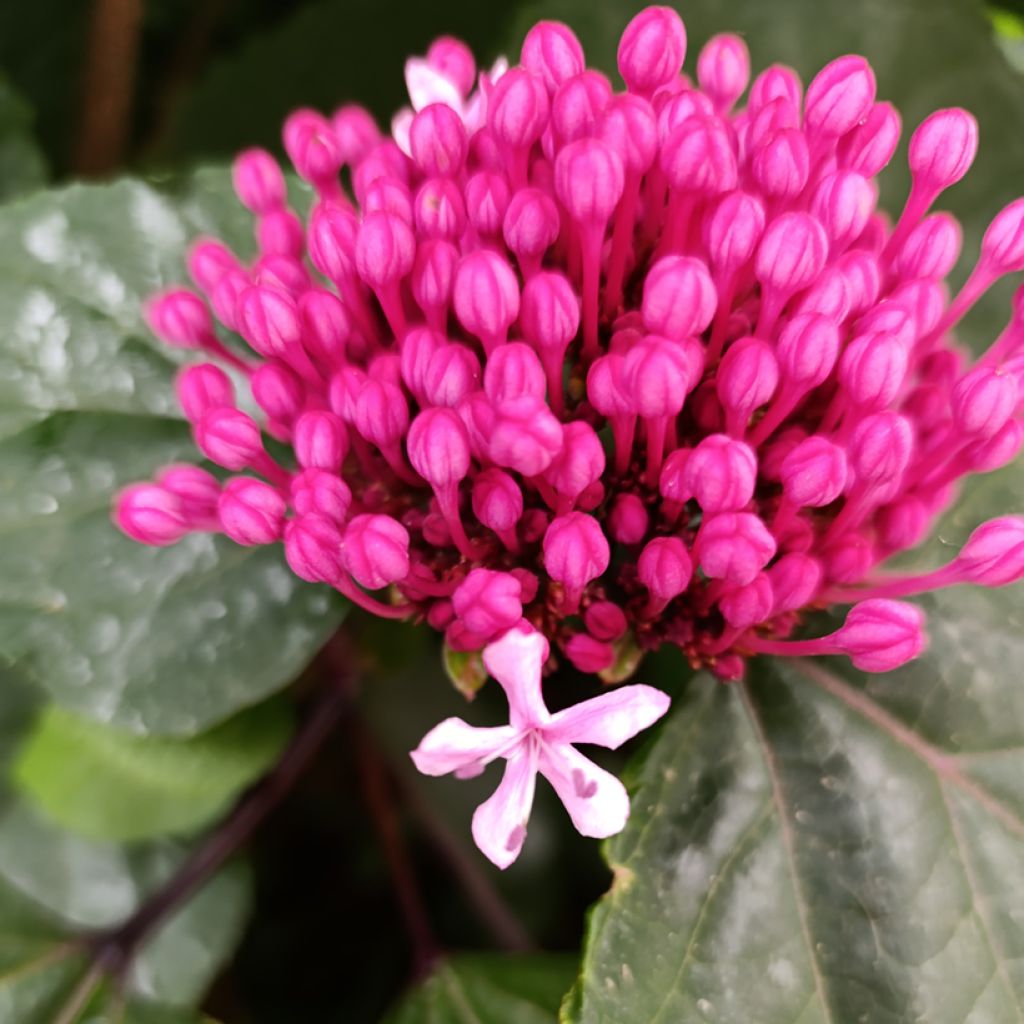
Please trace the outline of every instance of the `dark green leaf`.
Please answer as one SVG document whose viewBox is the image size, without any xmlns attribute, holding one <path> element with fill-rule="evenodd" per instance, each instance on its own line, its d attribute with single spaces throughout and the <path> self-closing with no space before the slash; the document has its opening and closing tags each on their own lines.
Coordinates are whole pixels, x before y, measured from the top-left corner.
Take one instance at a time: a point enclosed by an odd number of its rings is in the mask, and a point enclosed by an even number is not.
<svg viewBox="0 0 1024 1024">
<path fill-rule="evenodd" d="M 188 739 L 137 736 L 76 716 L 54 705 L 44 711 L 26 742 L 15 767 L 15 778 L 21 789 L 57 824 L 92 839 L 126 841 L 193 832 L 219 814 L 239 792 L 272 764 L 289 736 L 289 717 L 283 704 L 266 703 L 243 712 L 212 730 Z"/>
<path fill-rule="evenodd" d="M 574 975 L 575 958 L 554 954 L 540 956 L 504 957 L 494 955 L 459 956 L 441 964 L 430 977 L 403 1001 L 387 1018 L 388 1024 L 554 1024 L 561 999 Z"/>
<path fill-rule="evenodd" d="M 342 606 L 328 590 L 302 584 L 286 568 L 279 550 L 243 548 L 210 536 L 195 536 L 168 550 L 132 544 L 110 526 L 108 510 L 114 490 L 172 460 L 195 457 L 187 430 L 175 413 L 171 379 L 175 363 L 142 326 L 139 304 L 155 288 L 183 277 L 183 247 L 196 234 L 217 233 L 244 252 L 249 224 L 232 198 L 226 172 L 200 172 L 173 197 L 137 182 L 66 189 L 7 207 L 0 214 L 0 355 L 5 366 L 0 391 L 0 527 L 7 541 L 0 550 L 0 653 L 19 661 L 65 708 L 137 732 L 195 734 L 284 686 L 297 674 L 338 623 Z"/>
</svg>

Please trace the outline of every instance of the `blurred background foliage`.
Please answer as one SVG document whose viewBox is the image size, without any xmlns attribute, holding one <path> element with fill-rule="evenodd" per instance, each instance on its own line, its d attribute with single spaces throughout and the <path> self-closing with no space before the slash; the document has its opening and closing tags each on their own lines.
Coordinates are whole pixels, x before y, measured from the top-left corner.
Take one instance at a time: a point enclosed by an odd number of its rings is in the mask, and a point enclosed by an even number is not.
<svg viewBox="0 0 1024 1024">
<path fill-rule="evenodd" d="M 611 880 L 596 843 L 577 837 L 547 791 L 541 792 L 526 850 L 515 871 L 502 876 L 476 855 L 469 842 L 467 821 L 493 776 L 475 782 L 423 781 L 411 773 L 406 754 L 431 724 L 466 707 L 444 677 L 434 637 L 352 615 L 347 630 L 378 658 L 366 668 L 358 713 L 351 707 L 314 762 L 248 846 L 248 865 L 234 863 L 145 947 L 125 1002 L 98 988 L 81 1001 L 82 1019 L 178 1024 L 197 1019 L 187 1007 L 210 985 L 202 1010 L 229 1024 L 377 1021 L 422 965 L 425 950 L 541 949 L 574 955 L 520 963 L 514 984 L 486 955 L 454 960 L 393 1017 L 395 1021 L 549 1021 L 574 976 L 587 910 Z M 525 27 L 540 17 L 562 17 L 578 29 L 593 63 L 611 71 L 616 36 L 639 4 L 618 0 L 565 0 L 492 4 L 469 0 L 133 0 L 35 0 L 0 5 L 0 200 L 75 179 L 138 175 L 171 185 L 179 171 L 227 160 L 242 146 L 260 144 L 278 150 L 281 119 L 297 105 L 330 110 L 348 99 L 366 104 L 384 124 L 404 101 L 403 62 L 443 32 L 464 37 L 485 65 L 502 52 L 514 57 Z M 5 676 L 0 713 L 0 762 L 22 792 L 0 791 L 0 924 L 19 921 L 19 945 L 0 937 L 0 1023 L 28 1024 L 82 989 L 81 951 L 67 936 L 112 926 L 173 870 L 204 826 L 264 769 L 284 741 L 292 711 L 300 715 L 332 664 L 313 662 L 267 723 L 252 732 L 243 712 L 217 728 L 244 735 L 225 764 L 215 731 L 159 749 L 179 785 L 171 791 L 151 777 L 130 736 L 98 743 L 72 719 L 42 711 L 39 694 L 14 671 Z M 691 36 L 691 56 L 715 30 L 747 31 L 756 69 L 778 59 L 796 62 L 805 76 L 836 54 L 856 48 L 879 64 L 880 95 L 904 104 L 908 124 L 965 93 L 983 97 L 981 168 L 957 194 L 971 250 L 986 214 L 1021 189 L 1022 142 L 988 147 L 1006 110 L 1024 105 L 1024 92 L 996 58 L 995 37 L 1010 62 L 1024 66 L 1024 0 L 1006 0 L 988 11 L 971 0 L 784 0 L 705 0 L 680 5 Z M 647 664 L 646 677 L 678 692 L 689 675 L 679 659 L 667 653 Z M 95 771 L 80 790 L 50 768 L 71 748 Z M 112 807 L 95 796 L 112 762 L 130 779 Z M 490 687 L 472 710 L 476 722 L 499 721 L 502 703 Z M 49 983 L 10 981 L 22 962 L 47 964 Z M 567 676 L 558 692 L 564 704 L 591 692 L 584 680 Z M 907 174 L 895 165 L 886 185 L 900 195 Z M 138 829 L 151 836 L 163 828 L 175 838 L 136 842 Z M 490 1015 L 512 987 L 516 993 L 504 1015 Z"/>
</svg>

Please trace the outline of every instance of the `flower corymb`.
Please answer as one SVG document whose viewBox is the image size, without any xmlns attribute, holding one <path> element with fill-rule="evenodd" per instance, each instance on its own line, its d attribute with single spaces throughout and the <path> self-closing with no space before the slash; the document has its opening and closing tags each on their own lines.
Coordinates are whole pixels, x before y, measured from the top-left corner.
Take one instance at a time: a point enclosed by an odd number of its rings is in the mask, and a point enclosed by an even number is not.
<svg viewBox="0 0 1024 1024">
<path fill-rule="evenodd" d="M 924 617 L 900 597 L 955 583 L 1001 586 L 1024 577 L 1024 516 L 983 523 L 950 564 L 914 578 L 884 573 L 886 560 L 922 542 L 966 476 L 1003 467 L 1024 444 L 1024 303 L 1019 292 L 1006 330 L 973 361 L 951 332 L 996 279 L 1024 269 L 1024 199 L 997 212 L 963 288 L 946 283 L 962 247 L 958 221 L 932 207 L 970 169 L 978 144 L 977 124 L 966 110 L 938 110 L 913 131 L 909 147 L 912 191 L 893 221 L 878 209 L 877 175 L 893 157 L 902 128 L 898 111 L 877 97 L 873 69 L 859 56 L 840 56 L 804 86 L 792 69 L 772 65 L 751 82 L 746 44 L 730 34 L 711 38 L 697 57 L 695 83 L 682 73 L 687 33 L 673 9 L 651 6 L 626 26 L 617 55 L 625 92 L 585 64 L 582 46 L 567 26 L 541 21 L 526 35 L 519 65 L 480 72 L 465 45 L 444 37 L 406 67 L 411 100 L 386 137 L 363 109 L 345 105 L 331 117 L 300 109 L 284 123 L 284 150 L 315 199 L 304 222 L 288 204 L 285 175 L 269 152 L 240 154 L 233 171 L 238 198 L 254 214 L 258 256 L 247 264 L 217 240 L 198 240 L 188 260 L 196 290 L 173 288 L 150 300 L 147 319 L 159 338 L 208 358 L 182 370 L 177 390 L 203 456 L 234 475 L 224 481 L 199 468 L 170 467 L 118 496 L 115 521 L 137 541 L 169 545 L 192 530 L 219 531 L 242 545 L 282 543 L 291 569 L 382 616 L 425 619 L 455 651 L 481 651 L 503 686 L 501 644 L 521 643 L 525 623 L 579 669 L 620 681 L 643 652 L 668 642 L 724 679 L 739 677 L 748 654 L 844 654 L 865 671 L 888 671 L 920 653 Z M 505 756 L 519 803 L 526 808 L 535 769 L 547 775 L 573 810 L 572 760 L 550 760 L 578 735 L 567 727 L 548 747 L 546 726 L 525 719 L 484 744 L 449 722 L 428 736 L 416 760 L 433 773 Z M 808 609 L 853 604 L 842 628 L 811 640 L 800 633 Z M 486 812 L 486 844 L 518 849 L 507 810 Z M 245 382 L 260 418 L 236 405 L 235 385 Z"/>
</svg>

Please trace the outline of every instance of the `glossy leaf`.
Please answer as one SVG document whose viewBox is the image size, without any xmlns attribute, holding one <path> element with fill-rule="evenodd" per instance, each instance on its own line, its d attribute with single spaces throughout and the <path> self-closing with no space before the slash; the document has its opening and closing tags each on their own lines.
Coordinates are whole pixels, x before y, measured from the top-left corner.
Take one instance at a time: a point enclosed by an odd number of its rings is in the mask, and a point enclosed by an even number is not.
<svg viewBox="0 0 1024 1024">
<path fill-rule="evenodd" d="M 459 956 L 443 963 L 387 1017 L 387 1024 L 554 1024 L 563 992 L 572 980 L 575 962 L 571 957 L 555 954 L 541 956 L 502 957 L 495 955 Z"/>
<path fill-rule="evenodd" d="M 328 590 L 302 584 L 286 567 L 279 549 L 247 549 L 211 536 L 194 536 L 169 549 L 148 549 L 121 536 L 109 523 L 109 505 L 116 488 L 173 460 L 196 457 L 187 429 L 174 408 L 172 354 L 149 336 L 141 321 L 140 303 L 154 288 L 182 278 L 185 243 L 200 233 L 217 233 L 245 253 L 250 225 L 232 197 L 225 172 L 200 172 L 173 196 L 133 181 L 40 195 L 0 211 L 0 410 L 0 527 L 7 541 L 0 549 L 0 653 L 18 661 L 63 707 L 138 733 L 196 734 L 289 683 L 340 621 L 341 604 Z"/>
</svg>

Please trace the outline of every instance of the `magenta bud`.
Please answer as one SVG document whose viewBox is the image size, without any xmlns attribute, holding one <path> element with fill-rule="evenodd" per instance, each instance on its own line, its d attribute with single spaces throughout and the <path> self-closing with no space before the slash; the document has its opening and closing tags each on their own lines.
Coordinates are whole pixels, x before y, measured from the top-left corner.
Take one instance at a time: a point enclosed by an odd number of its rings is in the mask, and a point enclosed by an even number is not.
<svg viewBox="0 0 1024 1024">
<path fill-rule="evenodd" d="M 219 519 L 226 535 L 237 543 L 247 546 L 266 545 L 281 539 L 284 527 L 286 506 L 284 500 L 276 489 L 260 480 L 244 477 L 238 477 L 227 481 L 218 501 Z"/>
<path fill-rule="evenodd" d="M 729 588 L 719 600 L 719 609 L 727 624 L 734 629 L 747 629 L 764 621 L 773 614 L 775 600 L 771 577 L 766 573 L 761 571 L 750 583 Z"/>
<path fill-rule="evenodd" d="M 558 209 L 553 200 L 542 189 L 526 188 L 518 191 L 509 202 L 502 226 L 503 237 L 508 248 L 522 260 L 539 260 L 558 237 L 560 225 Z"/>
<path fill-rule="evenodd" d="M 986 522 L 974 530 L 953 563 L 965 581 L 988 587 L 999 587 L 1015 583 L 1024 578 L 1024 516 L 1004 516 Z"/>
<path fill-rule="evenodd" d="M 216 518 L 216 510 L 221 488 L 219 481 L 210 473 L 196 466 L 187 464 L 173 464 L 160 469 L 155 476 L 155 482 L 178 498 L 186 522 L 192 527 L 201 527 L 210 525 Z"/>
<path fill-rule="evenodd" d="M 454 308 L 457 318 L 464 328 L 487 344 L 502 340 L 519 313 L 520 299 L 518 280 L 507 260 L 492 250 L 477 250 L 464 257 L 457 269 L 453 291 Z"/>
<path fill-rule="evenodd" d="M 965 450 L 964 455 L 974 473 L 991 472 L 1004 467 L 1014 460 L 1024 446 L 1024 429 L 1018 421 L 1011 420 L 991 438 L 970 444 Z"/>
<path fill-rule="evenodd" d="M 580 313 L 579 300 L 571 285 L 564 275 L 554 272 L 542 272 L 535 275 L 525 284 L 522 295 L 520 323 L 525 337 L 540 353 L 553 352 L 560 356 L 579 331 Z"/>
<path fill-rule="evenodd" d="M 270 419 L 284 423 L 290 423 L 300 414 L 305 402 L 305 392 L 301 383 L 294 373 L 279 363 L 267 363 L 261 365 L 253 374 L 250 382 L 253 398 Z"/>
<path fill-rule="evenodd" d="M 331 119 L 340 157 L 347 166 L 356 166 L 380 141 L 380 132 L 372 115 L 364 108 L 355 104 L 347 104 L 336 110 Z"/>
<path fill-rule="evenodd" d="M 848 344 L 839 362 L 838 378 L 844 390 L 853 402 L 866 408 L 882 408 L 890 405 L 899 393 L 907 374 L 909 363 L 907 347 L 899 337 L 879 332 L 858 336 Z"/>
<path fill-rule="evenodd" d="M 840 170 L 824 177 L 815 189 L 811 204 L 811 212 L 819 219 L 832 243 L 833 251 L 842 251 L 861 236 L 874 210 L 877 197 L 876 187 L 858 172 L 850 170 Z"/>
<path fill-rule="evenodd" d="M 916 657 L 925 647 L 924 616 L 920 609 L 910 603 L 880 599 L 871 599 L 859 603 L 851 609 L 843 626 L 831 636 L 837 647 L 849 656 L 855 667 L 865 672 L 883 672 L 895 669 Z"/>
<path fill-rule="evenodd" d="M 178 496 L 159 484 L 147 483 L 136 483 L 119 490 L 114 502 L 113 519 L 118 528 L 134 541 L 152 546 L 167 546 L 180 540 L 188 531 L 189 525 L 183 511 L 181 502 Z"/>
<path fill-rule="evenodd" d="M 586 138 L 569 143 L 560 150 L 555 160 L 555 190 L 559 200 L 573 219 L 584 225 L 602 225 L 609 220 L 623 194 L 625 178 L 623 164 L 617 153 L 600 139 Z"/>
<path fill-rule="evenodd" d="M 663 464 L 659 478 L 659 492 L 662 497 L 670 501 L 682 504 L 691 499 L 692 494 L 687 485 L 686 465 L 692 452 L 690 448 L 679 448 L 668 455 Z"/>
<path fill-rule="evenodd" d="M 798 507 L 824 507 L 836 500 L 845 490 L 848 478 L 848 464 L 845 450 L 822 436 L 812 436 L 797 444 L 782 460 L 781 475 L 785 499 Z"/>
<path fill-rule="evenodd" d="M 776 350 L 780 370 L 784 378 L 804 391 L 816 387 L 824 382 L 832 372 L 838 357 L 840 342 L 839 329 L 830 319 L 818 314 L 810 313 L 800 315 L 788 321 L 780 334 Z"/>
<path fill-rule="evenodd" d="M 545 568 L 552 579 L 562 584 L 571 595 L 577 597 L 590 582 L 599 577 L 607 570 L 610 559 L 610 548 L 597 520 L 587 514 L 579 512 L 571 512 L 554 518 L 545 532 L 543 540 L 543 559 Z"/>
<path fill-rule="evenodd" d="M 705 196 L 713 196 L 735 189 L 738 181 L 738 169 L 733 143 L 721 120 L 713 115 L 698 114 L 688 118 L 672 130 L 661 146 L 660 165 L 670 185 L 679 191 L 696 193 Z"/>
<path fill-rule="evenodd" d="M 782 464 L 790 452 L 799 444 L 809 436 L 805 428 L 798 426 L 792 426 L 780 432 L 771 443 L 759 449 L 759 468 L 761 476 L 768 481 L 781 483 L 782 477 Z"/>
<path fill-rule="evenodd" d="M 914 445 L 914 434 L 912 424 L 904 417 L 889 410 L 866 417 L 859 422 L 852 434 L 848 450 L 850 466 L 859 484 L 874 486 L 889 485 L 901 479 L 910 461 Z"/>
<path fill-rule="evenodd" d="M 778 385 L 779 370 L 773 346 L 762 340 L 752 337 L 746 337 L 733 342 L 726 351 L 718 370 L 715 384 L 716 392 L 723 406 L 745 423 L 752 413 L 771 399 Z"/>
<path fill-rule="evenodd" d="M 336 282 L 350 279 L 356 275 L 356 245 L 360 230 L 359 220 L 352 211 L 329 203 L 321 203 L 315 207 L 311 218 L 308 236 L 308 243 L 310 259 L 314 267 L 327 278 Z"/>
<path fill-rule="evenodd" d="M 782 65 L 772 65 L 758 75 L 751 86 L 749 101 L 749 108 L 754 111 L 759 111 L 772 102 L 781 99 L 793 110 L 799 110 L 804 96 L 799 76 L 792 68 Z"/>
<path fill-rule="evenodd" d="M 419 111 L 413 119 L 410 128 L 410 146 L 413 159 L 420 171 L 427 177 L 454 176 L 460 171 L 465 161 L 467 152 L 467 135 L 462 120 L 456 111 L 444 103 L 433 103 Z"/>
<path fill-rule="evenodd" d="M 355 517 L 350 521 L 341 540 L 340 555 L 342 565 L 360 585 L 370 590 L 376 590 L 404 579 L 409 573 L 409 533 L 395 518 L 384 515 L 363 514 Z"/>
<path fill-rule="evenodd" d="M 771 584 L 772 593 L 774 598 L 771 614 L 777 615 L 803 608 L 817 596 L 823 579 L 823 568 L 819 560 L 803 553 L 791 552 L 780 557 L 766 572 Z"/>
<path fill-rule="evenodd" d="M 652 107 L 648 101 L 639 96 L 627 93 L 613 96 L 604 109 L 598 127 L 597 134 L 609 147 L 619 155 L 627 172 L 634 175 L 644 174 L 651 166 L 657 154 L 658 140 L 657 122 Z"/>
<path fill-rule="evenodd" d="M 305 232 L 302 222 L 293 211 L 286 209 L 277 209 L 262 215 L 257 223 L 257 238 L 260 251 L 265 254 L 278 255 L 297 260 L 303 256 L 305 244 Z"/>
<path fill-rule="evenodd" d="M 486 361 L 483 384 L 488 397 L 494 404 L 529 395 L 543 400 L 546 384 L 544 371 L 536 352 L 523 342 L 510 342 L 495 348 Z"/>
<path fill-rule="evenodd" d="M 981 247 L 981 258 L 993 273 L 1000 274 L 1016 272 L 1024 268 L 1024 199 L 1016 199 L 999 212 L 988 227 L 983 237 Z"/>
<path fill-rule="evenodd" d="M 719 201 L 710 217 L 706 221 L 705 239 L 711 264 L 718 273 L 728 275 L 740 269 L 753 257 L 764 230 L 765 214 L 763 205 L 759 199 L 743 191 L 733 191 Z"/>
<path fill-rule="evenodd" d="M 649 335 L 629 350 L 624 363 L 624 383 L 631 397 L 631 407 L 642 417 L 676 416 L 681 410 L 688 394 L 700 380 L 704 354 L 703 347 L 695 341 L 678 342 L 655 335 Z"/>
<path fill-rule="evenodd" d="M 867 537 L 858 533 L 849 533 L 835 543 L 830 545 L 823 553 L 825 573 L 828 580 L 833 584 L 849 585 L 861 582 L 877 562 L 878 558 L 872 541 Z"/>
<path fill-rule="evenodd" d="M 798 128 L 785 128 L 769 135 L 755 150 L 751 164 L 751 171 L 754 180 L 765 195 L 776 200 L 789 200 L 799 195 L 807 184 L 810 171 L 810 155 L 806 136 Z"/>
<path fill-rule="evenodd" d="M 906 495 L 882 507 L 874 517 L 874 523 L 879 541 L 886 550 L 894 552 L 905 550 L 916 546 L 927 534 L 932 521 L 932 515 L 926 503 L 914 495 Z"/>
<path fill-rule="evenodd" d="M 259 427 L 251 417 L 237 409 L 225 407 L 216 407 L 207 410 L 195 425 L 195 436 L 197 445 L 202 453 L 213 462 L 232 471 L 238 471 L 251 465 L 264 451 Z"/>
<path fill-rule="evenodd" d="M 364 370 L 354 366 L 343 366 L 330 380 L 328 393 L 330 408 L 348 424 L 355 423 L 357 402 L 360 394 L 367 382 L 367 376 Z"/>
<path fill-rule="evenodd" d="M 410 330 L 400 341 L 400 369 L 401 379 L 412 394 L 418 397 L 423 394 L 425 376 L 429 362 L 434 353 L 447 344 L 443 336 L 427 328 L 419 327 Z"/>
<path fill-rule="evenodd" d="M 610 642 L 617 640 L 624 636 L 628 628 L 628 622 L 625 614 L 619 606 L 609 601 L 597 601 L 589 605 L 584 613 L 584 622 L 587 629 L 592 636 L 599 640 Z"/>
<path fill-rule="evenodd" d="M 532 477 L 544 472 L 561 450 L 563 443 L 563 427 L 542 400 L 528 395 L 502 404 L 495 409 L 496 415 L 487 440 L 487 451 L 494 464 L 519 472 L 525 477 Z"/>
<path fill-rule="evenodd" d="M 654 96 L 651 105 L 657 116 L 656 124 L 659 141 L 663 142 L 683 123 L 693 117 L 712 117 L 715 113 L 714 103 L 700 91 L 680 85 L 676 91 L 663 90 Z"/>
<path fill-rule="evenodd" d="M 285 556 L 289 566 L 296 575 L 309 582 L 324 582 L 335 585 L 344 577 L 341 553 L 342 536 L 338 524 L 320 515 L 310 514 L 289 521 L 285 526 L 284 539 Z"/>
<path fill-rule="evenodd" d="M 445 239 L 428 239 L 419 246 L 410 279 L 411 291 L 416 302 L 426 314 L 435 314 L 439 320 L 445 319 L 459 257 L 457 248 Z"/>
<path fill-rule="evenodd" d="M 308 272 L 301 261 L 288 257 L 272 254 L 263 254 L 255 262 L 253 279 L 257 285 L 282 292 L 295 298 L 313 284 Z"/>
<path fill-rule="evenodd" d="M 776 541 L 761 519 L 750 513 L 731 512 L 705 518 L 698 532 L 696 547 L 700 566 L 707 577 L 742 586 L 751 582 L 776 554 Z"/>
<path fill-rule="evenodd" d="M 949 213 L 937 213 L 926 217 L 917 224 L 907 237 L 896 258 L 896 270 L 903 278 L 944 278 L 955 265 L 960 253 L 962 234 L 958 221 Z"/>
<path fill-rule="evenodd" d="M 1012 376 L 986 367 L 977 367 L 959 380 L 953 390 L 950 401 L 953 421 L 959 433 L 974 440 L 991 438 L 1001 431 L 1014 414 L 1020 400 L 1018 385 Z"/>
<path fill-rule="evenodd" d="M 423 377 L 423 398 L 428 405 L 454 407 L 471 392 L 479 388 L 481 376 L 479 361 L 474 353 L 466 346 L 459 344 L 443 344 L 429 359 Z"/>
<path fill-rule="evenodd" d="M 720 34 L 711 38 L 701 50 L 697 64 L 697 77 L 701 88 L 713 101 L 717 109 L 728 112 L 746 89 L 750 75 L 750 61 L 748 48 L 740 37 L 730 34 Z"/>
<path fill-rule="evenodd" d="M 551 125 L 556 143 L 560 146 L 572 141 L 596 134 L 596 127 L 612 96 L 612 87 L 606 76 L 595 70 L 586 70 L 564 82 L 553 95 L 551 105 Z"/>
<path fill-rule="evenodd" d="M 477 232 L 485 238 L 495 236 L 501 231 L 510 200 L 510 190 L 504 175 L 489 171 L 480 171 L 469 178 L 465 186 L 465 203 L 469 220 Z"/>
<path fill-rule="evenodd" d="M 544 473 L 544 478 L 559 495 L 574 503 L 584 491 L 600 479 L 605 469 L 605 453 L 601 442 L 593 428 L 583 420 L 575 420 L 564 425 L 562 433 L 563 439 L 562 448 Z"/>
<path fill-rule="evenodd" d="M 633 494 L 625 493 L 616 496 L 608 512 L 608 531 L 613 540 L 624 545 L 636 545 L 647 535 L 650 522 L 649 513 L 642 499 Z"/>
<path fill-rule="evenodd" d="M 705 264 L 697 258 L 682 256 L 667 256 L 655 263 L 648 272 L 644 282 L 642 302 L 643 325 L 652 333 L 679 340 L 700 334 L 709 326 L 717 308 L 718 296 Z"/>
<path fill-rule="evenodd" d="M 276 160 L 265 149 L 253 148 L 241 152 L 235 159 L 232 166 L 232 178 L 235 191 L 243 205 L 256 215 L 263 215 L 283 207 L 288 196 L 284 177 Z"/>
<path fill-rule="evenodd" d="M 902 125 L 900 115 L 888 101 L 873 104 L 866 118 L 845 134 L 838 142 L 837 155 L 839 166 L 860 173 L 866 178 L 873 178 L 891 161 L 899 141 Z"/>
<path fill-rule="evenodd" d="M 876 256 L 864 250 L 851 250 L 846 253 L 833 265 L 840 270 L 846 278 L 848 286 L 847 293 L 850 304 L 848 314 L 854 317 L 862 315 L 876 302 L 881 289 L 881 274 Z"/>
<path fill-rule="evenodd" d="M 542 78 L 522 68 L 512 68 L 499 79 L 489 97 L 487 119 L 488 126 L 498 142 L 513 150 L 525 150 L 539 139 L 548 121 L 549 111 L 549 97 Z"/>
<path fill-rule="evenodd" d="M 184 288 L 167 289 L 146 300 L 143 309 L 146 322 L 155 335 L 168 345 L 183 348 L 201 348 L 214 334 L 213 322 L 209 310 L 199 296 Z"/>
<path fill-rule="evenodd" d="M 293 440 L 293 446 L 299 465 L 305 469 L 314 468 L 339 472 L 348 449 L 348 438 L 343 420 L 331 412 L 315 410 L 303 413 L 295 422 Z"/>
<path fill-rule="evenodd" d="M 645 545 L 637 560 L 637 573 L 640 580 L 657 602 L 666 603 L 683 593 L 689 585 L 693 569 L 690 556 L 683 541 L 677 537 L 656 537 Z"/>
<path fill-rule="evenodd" d="M 368 214 L 360 226 L 355 250 L 356 264 L 360 277 L 374 288 L 381 288 L 404 278 L 412 269 L 416 248 L 414 235 L 407 224 L 394 214 L 379 211 Z"/>
<path fill-rule="evenodd" d="M 624 31 L 620 40 L 617 57 L 618 69 L 629 90 L 649 97 L 659 88 L 673 82 L 680 73 L 686 52 L 686 32 L 681 18 L 671 7 L 651 6 L 638 13 L 630 22 Z"/>
<path fill-rule="evenodd" d="M 542 21 L 532 27 L 523 41 L 521 52 L 521 64 L 525 69 L 541 79 L 549 93 L 554 93 L 563 82 L 584 71 L 585 61 L 581 44 L 570 28 L 560 22 Z"/>
<path fill-rule="evenodd" d="M 412 194 L 408 186 L 402 181 L 389 176 L 381 176 L 373 181 L 366 189 L 362 201 L 362 211 L 364 216 L 373 212 L 384 212 L 392 214 L 411 228 L 415 219 Z"/>
<path fill-rule="evenodd" d="M 752 498 L 757 476 L 757 460 L 753 450 L 746 444 L 722 434 L 713 434 L 702 439 L 689 455 L 684 472 L 683 485 L 685 491 L 693 495 L 707 517 L 737 511 L 748 505 Z"/>
<path fill-rule="evenodd" d="M 928 192 L 935 193 L 949 187 L 962 179 L 974 161 L 978 146 L 978 126 L 973 116 L 961 108 L 950 108 L 936 111 L 924 120 L 913 133 L 909 145 L 908 161 L 912 175 Z"/>
<path fill-rule="evenodd" d="M 344 522 L 352 501 L 351 490 L 336 473 L 321 469 L 313 468 L 303 470 L 294 476 L 291 485 L 291 499 L 296 511 L 300 516 L 313 515 L 321 516 L 339 524 Z"/>
<path fill-rule="evenodd" d="M 584 633 L 576 633 L 563 644 L 564 654 L 578 671 L 589 674 L 597 674 L 611 667 L 615 662 L 615 651 L 612 645 Z"/>
<path fill-rule="evenodd" d="M 354 405 L 354 423 L 360 435 L 372 444 L 384 448 L 395 444 L 402 438 L 409 426 L 409 412 L 407 402 L 399 386 L 390 382 L 369 377 L 360 389 Z M 338 412 L 340 416 L 345 419 L 344 413 Z"/>
<path fill-rule="evenodd" d="M 301 109 L 293 112 L 285 120 L 282 133 L 285 150 L 300 176 L 314 185 L 322 185 L 336 178 L 343 161 L 342 153 L 335 133 L 327 119 L 312 110 Z"/>
<path fill-rule="evenodd" d="M 350 334 L 350 326 L 344 305 L 333 292 L 320 288 L 312 288 L 300 296 L 297 306 L 304 330 L 303 344 L 313 356 L 329 366 L 341 364 L 345 356 L 346 344 Z"/>
<path fill-rule="evenodd" d="M 240 271 L 241 267 L 236 256 L 220 241 L 211 239 L 200 239 L 191 246 L 187 258 L 189 273 L 196 285 L 209 295 L 225 274 L 230 271 Z"/>
<path fill-rule="evenodd" d="M 522 516 L 524 503 L 522 492 L 515 480 L 504 470 L 493 468 L 478 473 L 474 478 L 472 493 L 472 506 L 474 515 L 486 527 L 498 533 L 504 533 L 514 529 Z"/>
<path fill-rule="evenodd" d="M 478 568 L 471 571 L 453 593 L 452 598 L 455 613 L 469 631 L 490 640 L 514 626 L 523 616 L 522 589 L 519 579 L 509 573 Z"/>
<path fill-rule="evenodd" d="M 228 376 L 217 366 L 207 363 L 186 367 L 179 371 L 175 381 L 175 389 L 178 401 L 187 419 L 192 423 L 197 423 L 209 409 L 220 407 L 234 408 L 235 402 L 234 388 Z"/>
<path fill-rule="evenodd" d="M 811 133 L 837 139 L 851 130 L 868 115 L 875 98 L 876 86 L 874 74 L 869 64 L 863 57 L 848 55 L 830 62 L 818 73 L 808 86 L 805 101 L 805 122 Z"/>
<path fill-rule="evenodd" d="M 432 42 L 426 54 L 428 64 L 455 85 L 463 99 L 472 91 L 476 78 L 476 64 L 471 49 L 459 39 L 449 36 L 442 36 Z"/>
<path fill-rule="evenodd" d="M 828 240 L 820 223 L 811 215 L 799 212 L 783 213 L 773 220 L 766 230 L 759 246 L 756 259 L 756 275 L 761 282 L 787 294 L 792 294 L 812 284 L 824 267 L 828 254 Z"/>
<path fill-rule="evenodd" d="M 471 460 L 469 438 L 463 422 L 455 412 L 446 408 L 430 408 L 419 413 L 413 421 L 408 432 L 407 447 L 410 462 L 421 477 L 434 487 L 441 488 L 461 482 L 468 474 Z"/>
<path fill-rule="evenodd" d="M 296 346 L 300 346 L 303 332 L 297 305 L 294 299 L 284 292 L 267 286 L 255 285 L 248 288 L 241 294 L 239 303 L 240 329 L 243 336 L 255 350 L 266 357 L 283 357 Z"/>
</svg>

